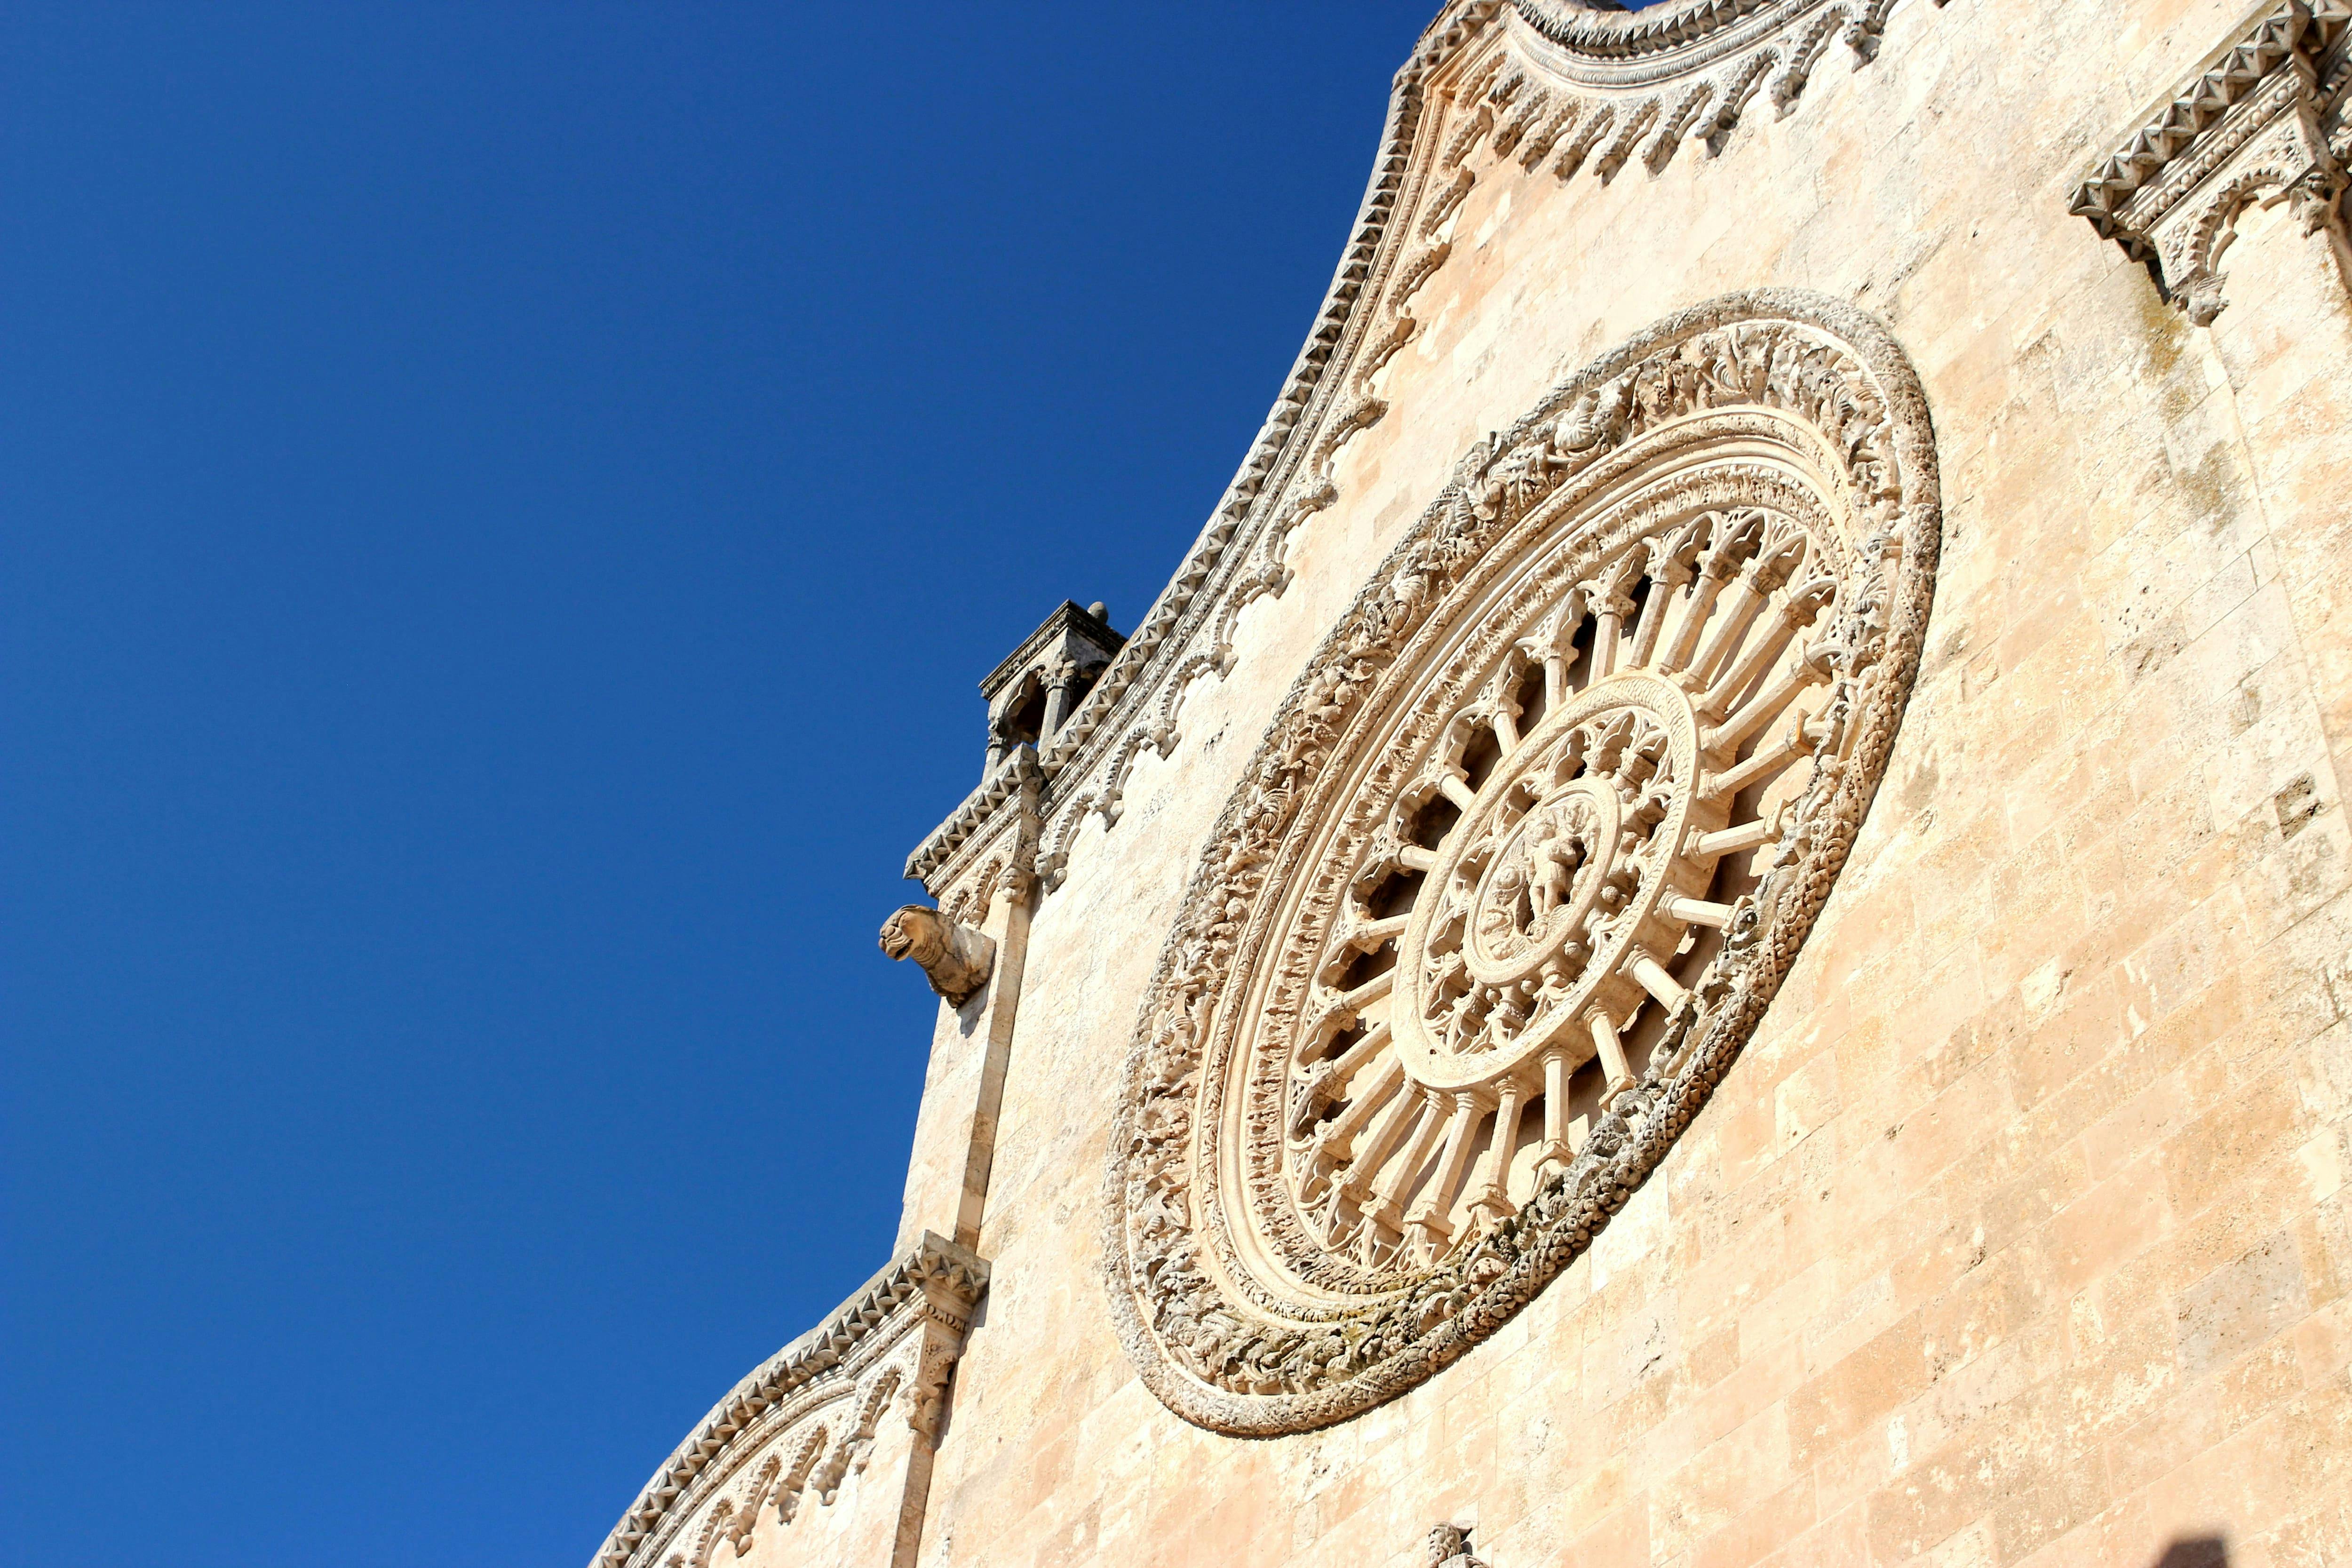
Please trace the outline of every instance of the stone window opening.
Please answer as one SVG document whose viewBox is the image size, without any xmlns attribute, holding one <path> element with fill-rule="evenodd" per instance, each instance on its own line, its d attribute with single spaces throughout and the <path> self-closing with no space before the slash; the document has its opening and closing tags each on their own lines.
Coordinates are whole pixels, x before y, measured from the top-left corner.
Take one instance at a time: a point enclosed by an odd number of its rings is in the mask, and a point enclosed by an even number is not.
<svg viewBox="0 0 2352 1568">
<path fill-rule="evenodd" d="M 1108 624 L 1108 607 L 1099 601 L 1083 609 L 1066 600 L 980 684 L 988 707 L 988 743 L 983 776 L 989 776 L 1021 747 L 1045 748 L 1078 709 L 1126 640 Z"/>
</svg>

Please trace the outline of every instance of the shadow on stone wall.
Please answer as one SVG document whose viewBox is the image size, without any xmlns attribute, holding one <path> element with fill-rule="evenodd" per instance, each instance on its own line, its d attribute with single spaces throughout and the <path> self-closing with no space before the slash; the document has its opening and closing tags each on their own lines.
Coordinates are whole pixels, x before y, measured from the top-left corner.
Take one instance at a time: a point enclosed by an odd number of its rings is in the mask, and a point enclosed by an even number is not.
<svg viewBox="0 0 2352 1568">
<path fill-rule="evenodd" d="M 2153 1568 L 2227 1568 L 2229 1561 L 2225 1539 L 2216 1536 L 2200 1536 L 2177 1539 L 2153 1564 Z"/>
</svg>

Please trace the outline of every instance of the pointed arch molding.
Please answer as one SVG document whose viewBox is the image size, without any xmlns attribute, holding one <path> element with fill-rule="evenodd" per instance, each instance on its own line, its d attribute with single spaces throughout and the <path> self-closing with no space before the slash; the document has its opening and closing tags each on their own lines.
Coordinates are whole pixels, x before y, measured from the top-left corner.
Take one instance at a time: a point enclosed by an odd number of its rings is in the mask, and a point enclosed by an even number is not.
<svg viewBox="0 0 2352 1568">
<path fill-rule="evenodd" d="M 1670 0 L 1638 13 L 1588 12 L 1565 0 L 1451 0 L 1397 75 L 1373 171 L 1349 241 L 1307 341 L 1244 462 L 1176 574 L 1080 707 L 1040 755 L 1018 751 L 909 856 L 906 873 L 946 902 L 992 866 L 1031 860 L 1047 889 L 1066 875 L 1072 846 L 1086 821 L 1117 824 L 1130 771 L 1144 753 L 1173 754 L 1185 696 L 1195 682 L 1231 670 L 1235 621 L 1249 604 L 1286 590 L 1287 542 L 1297 527 L 1339 500 L 1335 466 L 1348 442 L 1388 416 L 1376 378 L 1420 330 L 1413 302 L 1451 257 L 1449 222 L 1477 181 L 1516 165 L 1516 175 L 1612 182 L 1630 168 L 1653 178 L 1689 150 L 1711 159 L 1748 115 L 1790 115 L 1824 63 L 1842 51 L 1857 69 L 1874 60 L 1897 4 L 1945 5 L 1946 0 Z"/>
<path fill-rule="evenodd" d="M 1107 1176 L 1108 1293 L 1121 1340 L 1152 1392 L 1187 1420 L 1238 1435 L 1297 1432 L 1343 1419 L 1414 1387 L 1501 1326 L 1588 1247 L 1691 1124 L 1764 1015 L 1843 865 L 1881 776 L 1917 669 L 1941 539 L 1933 431 L 1917 379 L 1876 321 L 1826 296 L 1778 289 L 1727 296 L 1664 321 L 1559 386 L 1508 431 L 1479 444 L 1374 574 L 1295 684 L 1205 846 L 1141 1009 L 1122 1081 Z"/>
<path fill-rule="evenodd" d="M 848 1478 L 864 1470 L 887 1413 L 900 1407 L 916 1443 L 927 1451 L 940 1436 L 948 1383 L 990 1273 L 986 1261 L 951 1241 L 925 1231 L 907 1253 L 884 1268 L 823 1322 L 776 1353 L 727 1394 L 656 1472 L 600 1547 L 589 1568 L 708 1568 L 721 1543 L 748 1554 L 755 1532 L 787 1531 L 811 1503 L 828 1507 Z M 923 1499 L 910 1484 L 908 1506 L 919 1521 Z"/>
</svg>

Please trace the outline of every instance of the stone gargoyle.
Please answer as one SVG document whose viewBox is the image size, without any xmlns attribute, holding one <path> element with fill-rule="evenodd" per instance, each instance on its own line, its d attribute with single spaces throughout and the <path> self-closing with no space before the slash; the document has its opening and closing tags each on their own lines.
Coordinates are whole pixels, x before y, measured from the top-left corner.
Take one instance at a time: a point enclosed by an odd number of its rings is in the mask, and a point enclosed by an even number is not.
<svg viewBox="0 0 2352 1568">
<path fill-rule="evenodd" d="M 893 960 L 913 959 L 926 973 L 933 991 L 959 1008 L 985 984 L 991 973 L 995 953 L 994 942 L 982 932 L 947 919 L 936 910 L 920 904 L 899 907 L 883 924 L 879 938 L 882 950 Z"/>
</svg>

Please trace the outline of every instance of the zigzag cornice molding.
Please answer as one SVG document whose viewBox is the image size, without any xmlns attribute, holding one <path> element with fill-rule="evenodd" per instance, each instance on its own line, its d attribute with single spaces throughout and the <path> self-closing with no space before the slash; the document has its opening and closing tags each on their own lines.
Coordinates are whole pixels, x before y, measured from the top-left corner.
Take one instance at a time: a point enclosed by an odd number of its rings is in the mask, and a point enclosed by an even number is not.
<svg viewBox="0 0 2352 1568">
<path fill-rule="evenodd" d="M 702 1500 L 709 1482 L 727 1479 L 726 1458 L 740 1444 L 762 1440 L 780 1421 L 790 1422 L 841 1385 L 843 1390 L 928 1319 L 937 1318 L 961 1334 L 989 1281 L 990 1264 L 969 1249 L 926 1230 L 907 1253 L 887 1265 L 824 1321 L 772 1356 L 719 1401 L 650 1479 L 592 1560 L 591 1568 L 625 1568 L 656 1558 L 676 1527 Z"/>
<path fill-rule="evenodd" d="M 2071 210 L 2149 269 L 2167 300 L 2200 325 L 2210 325 L 2224 307 L 2219 261 L 2247 206 L 2283 197 L 2293 201 L 2307 233 L 2328 227 L 2342 235 L 2347 132 L 2344 121 L 2352 34 L 2352 0 L 2284 0 L 2259 8 L 2162 100 L 2074 191 Z"/>
<path fill-rule="evenodd" d="M 1654 176 L 1693 139 L 1718 153 L 1759 90 L 1788 116 L 1831 45 L 1843 37 L 1858 68 L 1874 58 L 1895 0 L 1681 0 L 1634 13 L 1587 10 L 1568 0 L 1451 0 L 1396 77 L 1377 158 L 1354 228 L 1308 337 L 1245 460 L 1171 580 L 1076 712 L 1035 759 L 1038 873 L 1049 889 L 1066 874 L 1071 844 L 1089 816 L 1116 826 L 1129 773 L 1146 749 L 1169 757 L 1181 739 L 1176 720 L 1194 682 L 1232 669 L 1234 625 L 1246 605 L 1287 586 L 1285 544 L 1298 525 L 1340 499 L 1331 468 L 1349 441 L 1388 413 L 1373 380 L 1419 330 L 1411 305 L 1451 254 L 1445 225 L 1481 175 L 1508 161 L 1568 180 L 1589 169 L 1606 184 L 1636 156 Z M 905 873 L 940 897 L 1015 836 L 1014 794 L 988 780 L 909 856 Z"/>
<path fill-rule="evenodd" d="M 1395 81 L 1374 166 L 1353 229 L 1305 345 L 1240 469 L 1176 574 L 1039 762 L 1047 780 L 1073 771 L 1082 773 L 1107 748 L 1090 746 L 1117 718 L 1139 708 L 1171 660 L 1160 656 L 1199 622 L 1206 587 L 1217 578 L 1265 485 L 1294 445 L 1293 437 L 1343 342 L 1360 324 L 1357 304 L 1391 259 L 1391 221 L 1404 190 L 1430 75 L 1490 26 L 1502 0 L 1452 0 L 1424 35 Z M 976 802 L 993 782 L 988 781 L 919 846 L 907 861 L 906 875 L 922 880 L 934 894 L 977 858 L 975 840 L 993 840 L 997 812 Z"/>
</svg>

